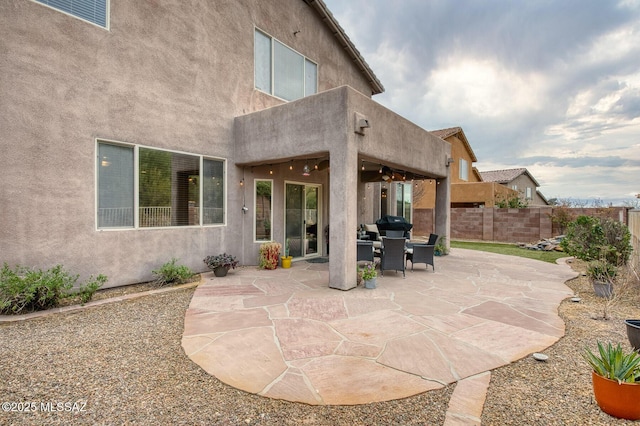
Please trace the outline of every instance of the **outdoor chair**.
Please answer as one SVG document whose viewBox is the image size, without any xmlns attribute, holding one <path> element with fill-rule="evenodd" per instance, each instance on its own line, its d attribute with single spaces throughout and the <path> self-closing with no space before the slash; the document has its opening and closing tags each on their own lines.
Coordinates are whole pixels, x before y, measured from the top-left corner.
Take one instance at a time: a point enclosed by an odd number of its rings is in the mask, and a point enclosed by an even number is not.
<svg viewBox="0 0 640 426">
<path fill-rule="evenodd" d="M 357 241 L 357 261 L 367 261 L 374 262 L 374 252 L 373 241 Z"/>
<path fill-rule="evenodd" d="M 381 273 L 384 277 L 384 270 L 388 270 L 403 271 L 403 278 L 405 275 L 405 238 L 397 238 L 383 237 L 383 242 L 381 252 L 381 260 L 380 267 Z"/>
<path fill-rule="evenodd" d="M 435 272 L 434 257 L 435 246 L 426 244 L 414 244 L 410 252 L 407 253 L 406 257 L 406 261 L 412 261 L 412 272 L 416 263 L 425 263 L 425 266 L 430 265 L 432 266 Z"/>
<path fill-rule="evenodd" d="M 431 245 L 435 246 L 437 242 L 438 238 L 438 235 L 436 234 L 430 234 L 429 239 L 427 243 L 427 245 Z"/>
</svg>

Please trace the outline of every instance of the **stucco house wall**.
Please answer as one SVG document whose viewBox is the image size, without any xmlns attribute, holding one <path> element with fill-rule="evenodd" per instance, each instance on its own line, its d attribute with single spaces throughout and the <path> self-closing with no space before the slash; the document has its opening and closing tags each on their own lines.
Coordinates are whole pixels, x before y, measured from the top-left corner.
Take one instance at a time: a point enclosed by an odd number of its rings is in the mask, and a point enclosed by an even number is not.
<svg viewBox="0 0 640 426">
<path fill-rule="evenodd" d="M 249 216 L 239 214 L 243 201 L 239 184 L 243 170 L 235 166 L 240 159 L 234 149 L 234 117 L 285 103 L 254 88 L 254 27 L 262 30 L 318 63 L 318 91 L 347 85 L 369 97 L 374 89 L 314 10 L 304 1 L 255 2 L 246 0 L 185 4 L 179 1 L 147 2 L 110 0 L 110 25 L 107 30 L 29 0 L 8 0 L 0 3 L 0 74 L 0 173 L 3 184 L 0 189 L 0 252 L 5 262 L 47 268 L 59 263 L 84 277 L 101 273 L 110 277 L 108 287 L 151 279 L 151 270 L 174 257 L 198 272 L 203 269 L 202 257 L 224 251 L 240 255 L 241 262 L 255 265 L 256 259 L 245 256 L 243 231 Z M 226 159 L 226 225 L 115 230 L 96 229 L 96 138 Z"/>
</svg>

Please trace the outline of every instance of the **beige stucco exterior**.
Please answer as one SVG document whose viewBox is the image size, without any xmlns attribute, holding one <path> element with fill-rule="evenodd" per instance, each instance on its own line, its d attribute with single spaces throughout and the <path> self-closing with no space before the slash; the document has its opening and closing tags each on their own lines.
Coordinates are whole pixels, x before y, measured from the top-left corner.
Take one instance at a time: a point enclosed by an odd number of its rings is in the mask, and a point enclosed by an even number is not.
<svg viewBox="0 0 640 426">
<path fill-rule="evenodd" d="M 253 180 L 261 177 L 274 179 L 274 239 L 283 243 L 282 220 L 284 181 L 305 181 L 322 184 L 324 223 L 331 225 L 331 285 L 345 290 L 355 285 L 355 254 L 354 231 L 358 222 L 359 185 L 358 162 L 365 158 L 383 161 L 441 180 L 439 227 L 448 227 L 448 145 L 370 99 L 380 89 L 322 18 L 323 2 L 308 3 L 302 0 L 201 2 L 187 6 L 178 1 L 146 2 L 111 0 L 108 30 L 29 0 L 8 0 L 0 3 L 0 111 L 0 218 L 0 262 L 46 268 L 59 263 L 84 277 L 101 273 L 109 277 L 108 287 L 150 280 L 152 270 L 174 257 L 198 272 L 204 270 L 203 256 L 225 252 L 237 255 L 243 265 L 256 265 L 259 244 L 253 241 Z M 223 225 L 109 230 L 99 230 L 96 221 L 96 141 L 101 139 L 222 159 L 226 160 L 226 220 Z M 318 94 L 290 103 L 254 89 L 254 28 L 262 30 L 318 64 Z M 299 174 L 288 170 L 288 161 L 326 153 L 331 167 L 305 179 Z M 372 122 L 362 135 L 354 132 L 354 115 L 357 111 Z"/>
</svg>

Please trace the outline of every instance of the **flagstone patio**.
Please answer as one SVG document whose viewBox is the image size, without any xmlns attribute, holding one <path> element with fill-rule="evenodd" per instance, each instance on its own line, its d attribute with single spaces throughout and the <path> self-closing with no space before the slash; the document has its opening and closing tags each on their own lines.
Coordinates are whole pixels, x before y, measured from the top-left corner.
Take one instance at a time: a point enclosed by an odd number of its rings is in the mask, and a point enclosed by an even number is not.
<svg viewBox="0 0 640 426">
<path fill-rule="evenodd" d="M 549 347 L 564 335 L 564 324 L 557 314 L 558 304 L 573 293 L 563 282 L 577 275 L 567 264 L 556 264 L 455 248 L 450 255 L 436 258 L 436 272 L 419 265 L 403 279 L 402 273 L 387 272 L 384 277 L 378 276 L 376 289 L 365 289 L 362 285 L 349 291 L 328 288 L 329 263 L 294 262 L 291 269 L 260 270 L 255 267 L 244 267 L 230 271 L 226 277 L 220 278 L 207 274 L 195 292 L 186 316 L 182 345 L 187 355 L 207 372 L 233 387 L 267 397 L 318 405 L 350 405 L 397 399 L 443 387 L 447 384 L 478 375 Z"/>
</svg>

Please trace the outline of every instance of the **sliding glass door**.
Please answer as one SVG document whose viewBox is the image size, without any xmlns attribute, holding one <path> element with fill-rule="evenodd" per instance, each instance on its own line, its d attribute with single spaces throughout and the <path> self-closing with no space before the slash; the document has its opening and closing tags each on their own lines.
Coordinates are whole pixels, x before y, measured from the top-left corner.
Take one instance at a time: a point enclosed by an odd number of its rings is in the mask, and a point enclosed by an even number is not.
<svg viewBox="0 0 640 426">
<path fill-rule="evenodd" d="M 312 257 L 320 254 L 320 236 L 319 231 L 321 230 L 320 209 L 321 189 L 321 185 L 312 185 L 286 182 L 285 185 L 285 249 L 288 249 L 288 254 L 296 258 L 305 257 Z"/>
</svg>

